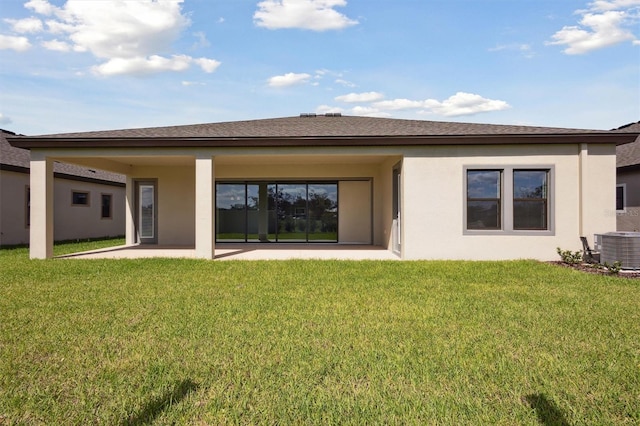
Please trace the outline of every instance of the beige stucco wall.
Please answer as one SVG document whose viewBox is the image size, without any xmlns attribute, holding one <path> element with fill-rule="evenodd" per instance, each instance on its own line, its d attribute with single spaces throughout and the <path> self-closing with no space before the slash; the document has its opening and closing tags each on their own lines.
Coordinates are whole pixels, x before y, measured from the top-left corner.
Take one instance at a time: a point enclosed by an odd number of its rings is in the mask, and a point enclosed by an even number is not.
<svg viewBox="0 0 640 426">
<path fill-rule="evenodd" d="M 617 231 L 625 231 L 640 232 L 640 170 L 631 171 L 618 173 L 617 178 L 617 184 L 625 184 L 626 202 L 625 211 L 617 213 Z"/>
<path fill-rule="evenodd" d="M 194 246 L 195 242 L 195 167 L 183 166 L 135 166 L 132 171 L 130 177 L 135 180 L 156 180 L 158 195 L 157 217 L 158 223 L 158 245 Z"/>
<path fill-rule="evenodd" d="M 320 148 L 211 149 L 203 154 L 214 156 L 215 180 L 292 179 L 370 180 L 373 190 L 373 243 L 390 248 L 392 215 L 392 171 L 395 164 L 402 163 L 402 258 L 407 259 L 501 259 L 532 258 L 543 260 L 557 260 L 556 247 L 577 250 L 581 247 L 579 237 L 585 234 L 593 245 L 593 234 L 612 231 L 616 229 L 615 200 L 615 147 L 610 145 L 490 145 L 357 148 Z M 464 228 L 464 166 L 501 167 L 536 167 L 553 168 L 553 179 L 551 204 L 554 232 L 542 234 L 533 232 L 490 235 L 468 235 Z M 109 158 L 100 162 L 105 165 L 114 164 L 114 171 L 127 172 L 131 178 L 157 179 L 159 193 L 158 208 L 159 244 L 193 245 L 195 237 L 195 150 L 185 149 L 137 150 L 129 153 L 131 159 L 143 158 L 145 163 L 158 165 L 147 166 L 119 157 L 123 152 L 115 149 L 81 152 L 64 151 L 50 152 L 51 157 L 102 155 Z"/>
<path fill-rule="evenodd" d="M 125 194 L 125 188 L 57 178 L 54 181 L 54 240 L 67 240 L 81 238 L 97 238 L 115 236 L 120 236 L 124 234 L 125 212 L 124 202 Z M 112 219 L 101 219 L 101 194 L 112 194 Z M 90 194 L 90 206 L 72 206 L 72 191 L 84 191 Z"/>
<path fill-rule="evenodd" d="M 29 233 L 26 223 L 26 189 L 29 185 L 29 174 L 1 170 L 0 173 L 0 246 L 8 245 L 29 244 Z"/>
<path fill-rule="evenodd" d="M 339 198 L 338 202 L 339 210 L 339 243 L 345 243 L 372 244 L 372 196 L 371 181 L 339 181 Z"/>
<path fill-rule="evenodd" d="M 587 235 L 593 245 L 593 234 L 615 230 L 615 216 L 610 214 L 610 208 L 615 202 L 615 146 L 588 146 L 588 155 L 581 159 L 579 155 L 580 147 L 574 145 L 548 146 L 507 146 L 437 147 L 408 149 L 403 162 L 403 259 L 504 259 L 533 258 L 543 260 L 557 259 L 556 248 L 578 250 L 580 246 L 579 235 Z M 512 166 L 535 167 L 553 167 L 554 179 L 552 206 L 554 235 L 536 235 L 532 232 L 514 233 L 510 235 L 464 235 L 464 166 L 485 166 L 493 168 Z M 581 176 L 588 176 L 588 182 L 581 182 Z M 581 193 L 583 205 L 580 209 Z"/>
<path fill-rule="evenodd" d="M 88 182 L 84 182 L 66 179 L 54 178 L 54 237 L 55 241 L 88 238 L 96 238 L 123 235 L 125 217 L 124 200 L 125 188 Z M 29 244 L 29 229 L 26 225 L 26 189 L 30 184 L 29 174 L 9 171 L 0 171 L 0 245 Z M 90 192 L 90 206 L 72 206 L 71 201 L 71 191 L 77 191 Z M 101 219 L 101 195 L 103 194 L 112 194 L 112 219 Z"/>
<path fill-rule="evenodd" d="M 376 164 L 349 165 L 345 164 L 271 164 L 253 165 L 224 164 L 215 166 L 215 180 L 252 179 L 330 179 L 335 180 L 365 178 L 365 186 L 346 186 L 348 192 L 351 196 L 349 201 L 342 198 L 341 202 L 346 204 L 348 208 L 340 210 L 340 230 L 355 228 L 357 232 L 346 233 L 340 237 L 340 242 L 347 243 L 371 242 L 371 222 L 363 225 L 362 217 L 371 217 L 371 180 L 379 174 L 380 166 Z M 137 166 L 132 169 L 130 177 L 134 180 L 157 179 L 158 201 L 158 244 L 168 245 L 191 246 L 195 245 L 195 167 L 187 166 Z M 362 229 L 367 228 L 366 236 Z M 361 212 L 365 207 L 366 213 Z"/>
</svg>

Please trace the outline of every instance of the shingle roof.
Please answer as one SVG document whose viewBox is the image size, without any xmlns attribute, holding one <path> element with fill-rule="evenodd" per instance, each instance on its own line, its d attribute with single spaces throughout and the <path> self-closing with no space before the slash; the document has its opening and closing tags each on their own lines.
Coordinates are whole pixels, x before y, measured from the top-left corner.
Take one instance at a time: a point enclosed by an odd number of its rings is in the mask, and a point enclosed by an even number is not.
<svg viewBox="0 0 640 426">
<path fill-rule="evenodd" d="M 148 147 L 245 147 L 286 146 L 370 146 L 462 144 L 561 143 L 627 143 L 635 139 L 624 132 L 511 125 L 480 124 L 333 115 L 319 115 L 175 126 L 57 134 L 11 139 L 11 144 L 25 148 L 69 148 L 116 147 L 125 148 Z"/>
<path fill-rule="evenodd" d="M 126 182 L 126 178 L 122 175 L 95 169 L 90 169 L 77 166 L 71 164 L 54 162 L 54 173 L 58 174 L 87 179 L 121 184 Z M 15 133 L 0 129 L 0 165 L 5 166 L 10 166 L 26 170 L 30 168 L 30 154 L 28 150 L 14 147 L 8 143 L 6 136 L 18 136 Z"/>
<path fill-rule="evenodd" d="M 397 136 L 434 136 L 522 134 L 568 134 L 602 132 L 606 131 L 525 126 L 463 123 L 352 116 L 313 115 L 306 116 L 224 122 L 190 125 L 72 133 L 45 135 L 40 137 L 65 138 L 151 138 L 162 137 L 181 138 L 196 137 L 219 138 L 240 138 L 247 137 L 266 138 L 289 137 L 357 137 L 370 136 L 374 137 Z"/>
<path fill-rule="evenodd" d="M 616 147 L 617 167 L 625 167 L 629 166 L 640 165 L 640 136 L 635 142 L 622 145 Z M 640 132 L 640 121 L 635 123 L 631 123 L 614 130 L 615 131 Z"/>
</svg>

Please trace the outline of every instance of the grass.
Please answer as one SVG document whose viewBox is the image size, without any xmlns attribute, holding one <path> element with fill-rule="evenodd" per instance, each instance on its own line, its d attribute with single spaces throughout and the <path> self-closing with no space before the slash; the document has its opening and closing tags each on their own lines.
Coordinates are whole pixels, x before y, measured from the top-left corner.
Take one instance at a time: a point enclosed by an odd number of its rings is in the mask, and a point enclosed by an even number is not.
<svg viewBox="0 0 640 426">
<path fill-rule="evenodd" d="M 531 261 L 501 262 L 419 262 L 333 261 L 223 262 L 177 259 L 29 261 L 26 249 L 0 250 L 0 424 L 423 424 L 520 424 L 524 425 L 639 424 L 640 420 L 640 281 L 590 274 Z M 56 254 L 73 250 L 74 246 L 56 247 Z"/>
</svg>

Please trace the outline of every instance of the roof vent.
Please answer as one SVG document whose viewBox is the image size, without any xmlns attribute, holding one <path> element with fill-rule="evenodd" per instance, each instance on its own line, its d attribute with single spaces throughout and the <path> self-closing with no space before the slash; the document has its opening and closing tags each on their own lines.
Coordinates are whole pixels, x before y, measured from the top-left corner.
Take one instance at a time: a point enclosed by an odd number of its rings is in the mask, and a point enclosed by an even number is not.
<svg viewBox="0 0 640 426">
<path fill-rule="evenodd" d="M 300 117 L 305 118 L 311 118 L 316 117 L 316 113 L 302 113 L 301 112 Z"/>
<path fill-rule="evenodd" d="M 326 112 L 325 117 L 340 117 L 343 115 L 339 112 L 334 112 L 332 113 L 327 113 Z"/>
</svg>

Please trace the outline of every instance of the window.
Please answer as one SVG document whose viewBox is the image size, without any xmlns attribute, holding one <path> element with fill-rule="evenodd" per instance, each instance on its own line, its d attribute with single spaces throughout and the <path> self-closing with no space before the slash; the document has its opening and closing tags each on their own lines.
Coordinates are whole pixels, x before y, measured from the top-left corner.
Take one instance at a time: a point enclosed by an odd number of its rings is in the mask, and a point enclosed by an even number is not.
<svg viewBox="0 0 640 426">
<path fill-rule="evenodd" d="M 616 186 L 616 211 L 619 212 L 625 212 L 626 202 L 626 184 L 619 184 L 617 185 Z"/>
<path fill-rule="evenodd" d="M 216 240 L 222 242 L 338 242 L 338 182 L 285 182 L 261 181 L 259 182 L 216 182 Z"/>
<path fill-rule="evenodd" d="M 501 188 L 502 172 L 499 170 L 467 170 L 467 229 L 482 230 L 494 230 L 501 229 Z"/>
<path fill-rule="evenodd" d="M 104 219 L 111 219 L 112 217 L 112 194 L 101 194 L 101 218 Z"/>
<path fill-rule="evenodd" d="M 547 191 L 548 171 L 544 170 L 514 170 L 513 175 L 513 228 L 516 230 L 547 230 Z"/>
<path fill-rule="evenodd" d="M 553 191 L 553 167 L 520 167 L 504 166 L 502 167 L 465 167 L 465 194 L 464 233 L 472 235 L 483 234 L 530 234 L 540 235 L 540 232 L 545 232 L 549 235 L 553 235 Z"/>
<path fill-rule="evenodd" d="M 89 192 L 81 191 L 72 191 L 72 205 L 77 206 L 89 206 Z"/>
</svg>

